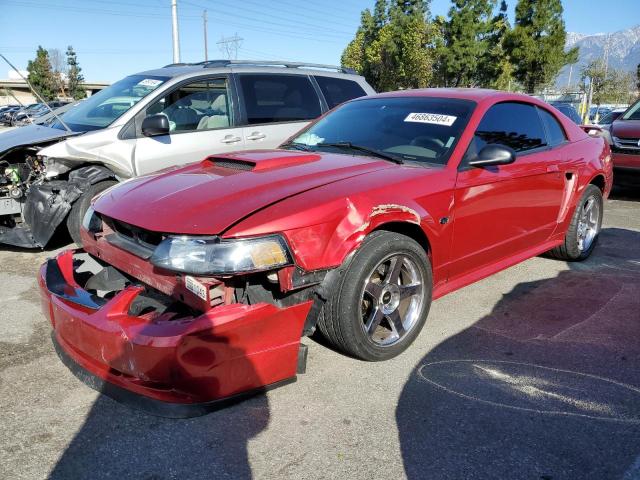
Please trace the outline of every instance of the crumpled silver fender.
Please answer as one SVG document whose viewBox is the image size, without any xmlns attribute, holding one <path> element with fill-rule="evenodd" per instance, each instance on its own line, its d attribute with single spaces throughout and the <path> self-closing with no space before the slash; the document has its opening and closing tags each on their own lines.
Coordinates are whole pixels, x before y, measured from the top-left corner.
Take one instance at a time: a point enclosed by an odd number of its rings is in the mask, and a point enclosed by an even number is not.
<svg viewBox="0 0 640 480">
<path fill-rule="evenodd" d="M 65 220 L 73 204 L 91 185 L 107 179 L 116 178 L 115 174 L 104 166 L 92 165 L 73 170 L 69 175 L 67 180 L 56 180 L 46 181 L 41 184 L 32 185 L 28 191 L 23 212 L 23 224 L 14 228 L 0 227 L 0 244 L 6 244 L 26 248 L 44 248 L 54 234 L 57 227 Z"/>
</svg>

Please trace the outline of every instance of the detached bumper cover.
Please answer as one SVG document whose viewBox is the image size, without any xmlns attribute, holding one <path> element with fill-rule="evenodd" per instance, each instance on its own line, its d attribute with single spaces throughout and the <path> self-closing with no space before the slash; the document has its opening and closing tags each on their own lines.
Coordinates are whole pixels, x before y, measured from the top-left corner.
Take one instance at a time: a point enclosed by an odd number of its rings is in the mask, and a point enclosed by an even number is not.
<svg viewBox="0 0 640 480">
<path fill-rule="evenodd" d="M 168 321 L 155 322 L 143 316 L 138 317 L 129 315 L 130 304 L 141 291 L 141 287 L 129 286 L 107 301 L 80 288 L 73 276 L 73 252 L 67 250 L 41 267 L 39 278 L 42 307 L 52 324 L 54 343 L 63 361 L 80 378 L 93 387 L 117 400 L 156 415 L 172 417 L 184 417 L 201 415 L 244 396 L 295 380 L 303 324 L 311 306 L 310 301 L 286 308 L 265 304 L 248 305 L 236 304 L 218 307 L 200 316 Z"/>
</svg>

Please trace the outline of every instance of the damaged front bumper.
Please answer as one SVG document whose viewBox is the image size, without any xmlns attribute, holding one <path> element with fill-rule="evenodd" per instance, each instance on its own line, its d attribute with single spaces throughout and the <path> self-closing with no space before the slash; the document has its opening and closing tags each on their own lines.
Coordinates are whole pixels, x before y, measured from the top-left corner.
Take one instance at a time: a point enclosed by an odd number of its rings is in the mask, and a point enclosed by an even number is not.
<svg viewBox="0 0 640 480">
<path fill-rule="evenodd" d="M 45 263 L 40 270 L 39 281 L 43 311 L 52 322 L 54 343 L 62 360 L 81 380 L 110 397 L 156 415 L 177 418 L 201 415 L 242 397 L 293 381 L 306 358 L 306 349 L 300 342 L 304 323 L 311 307 L 311 300 L 283 308 L 268 303 L 222 305 L 200 314 L 170 313 L 156 314 L 145 309 L 133 308 L 137 298 L 143 295 L 146 287 L 139 285 L 129 285 L 108 299 L 82 288 L 88 274 L 81 272 L 84 253 L 66 251 Z"/>
</svg>

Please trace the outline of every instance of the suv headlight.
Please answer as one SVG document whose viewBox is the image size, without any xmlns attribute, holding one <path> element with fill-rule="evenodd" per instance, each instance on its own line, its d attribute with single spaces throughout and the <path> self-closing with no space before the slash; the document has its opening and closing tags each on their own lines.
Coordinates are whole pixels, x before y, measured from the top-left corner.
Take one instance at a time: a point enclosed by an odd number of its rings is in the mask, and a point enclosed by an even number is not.
<svg viewBox="0 0 640 480">
<path fill-rule="evenodd" d="M 197 275 L 208 275 L 242 273 L 270 270 L 284 266 L 293 264 L 292 256 L 283 238 L 277 234 L 264 237 L 244 239 L 222 239 L 215 237 L 170 236 L 161 242 L 155 250 L 150 260 L 152 264 L 164 269 Z"/>
</svg>

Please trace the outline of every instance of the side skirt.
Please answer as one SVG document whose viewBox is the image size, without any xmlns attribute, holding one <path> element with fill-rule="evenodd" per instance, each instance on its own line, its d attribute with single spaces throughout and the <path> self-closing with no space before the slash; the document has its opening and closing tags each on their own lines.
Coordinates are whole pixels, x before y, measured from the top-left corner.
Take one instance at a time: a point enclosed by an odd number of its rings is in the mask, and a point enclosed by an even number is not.
<svg viewBox="0 0 640 480">
<path fill-rule="evenodd" d="M 490 265 L 482 267 L 467 274 L 449 281 L 435 288 L 433 295 L 434 300 L 454 291 L 476 282 L 530 258 L 532 258 L 550 250 L 555 247 L 561 244 L 563 240 L 553 240 L 518 254 L 509 257 Z"/>
</svg>

